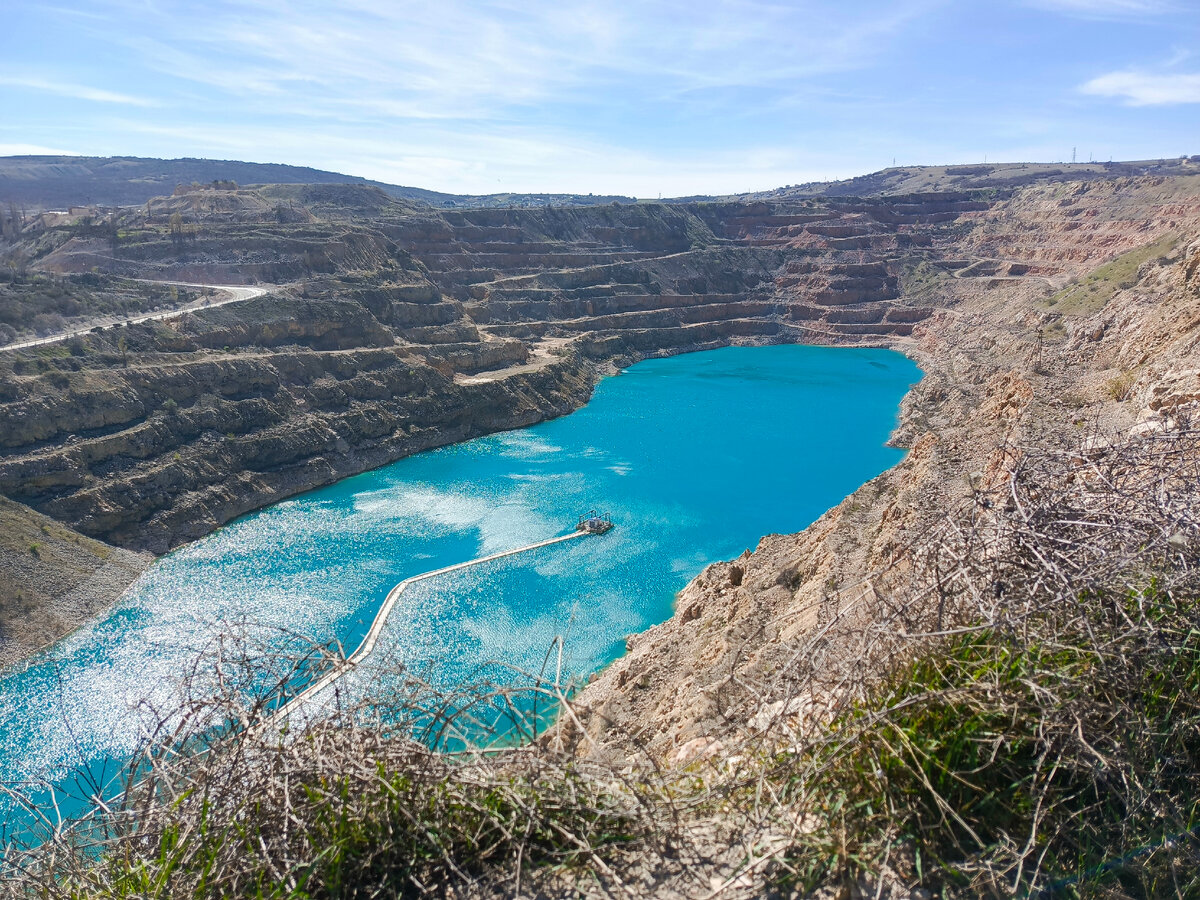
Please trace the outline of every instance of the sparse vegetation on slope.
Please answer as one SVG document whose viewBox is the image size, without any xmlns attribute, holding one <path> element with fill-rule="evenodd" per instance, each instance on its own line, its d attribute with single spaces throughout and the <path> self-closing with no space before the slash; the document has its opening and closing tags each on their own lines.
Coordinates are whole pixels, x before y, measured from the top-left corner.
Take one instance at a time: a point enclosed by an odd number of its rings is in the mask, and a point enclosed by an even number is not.
<svg viewBox="0 0 1200 900">
<path fill-rule="evenodd" d="M 1055 294 L 1047 300 L 1047 304 L 1063 315 L 1089 315 L 1102 309 L 1117 291 L 1131 287 L 1136 283 L 1139 269 L 1146 262 L 1159 258 L 1172 249 L 1179 239 L 1177 234 L 1168 234 L 1144 246 L 1130 251 L 1099 267 Z"/>
<path fill-rule="evenodd" d="M 981 493 L 930 542 L 910 547 L 911 574 L 877 580 L 876 611 L 861 630 L 848 615 L 839 638 L 822 638 L 805 650 L 822 655 L 841 651 L 835 674 L 813 671 L 805 660 L 784 680 L 791 704 L 804 697 L 810 714 L 780 709 L 788 746 L 767 763 L 763 778 L 796 818 L 774 868 L 776 881 L 808 890 L 840 884 L 870 884 L 895 897 L 917 886 L 945 896 L 1043 895 L 1133 897 L 1192 896 L 1200 887 L 1200 623 L 1196 478 L 1200 473 L 1200 434 L 1189 431 L 1056 453 L 1024 453 L 1007 481 Z M 855 675 L 856 666 L 884 677 Z M 810 711 L 825 710 L 829 725 Z"/>
<path fill-rule="evenodd" d="M 703 884 L 731 897 L 771 891 L 816 896 L 910 896 L 918 888 L 947 897 L 1028 895 L 1094 897 L 1192 896 L 1200 887 L 1200 571 L 1200 431 L 1185 429 L 1088 450 L 1022 454 L 1009 478 L 983 491 L 941 528 L 908 547 L 907 565 L 878 575 L 872 610 L 850 610 L 797 647 L 794 664 L 754 689 L 757 731 L 740 745 L 676 769 L 594 759 L 559 685 L 533 687 L 565 708 L 556 730 L 524 748 L 446 756 L 431 751 L 464 701 L 433 698 L 416 685 L 385 702 L 387 726 L 364 727 L 361 710 L 278 739 L 253 726 L 269 709 L 239 693 L 247 682 L 232 678 L 219 703 L 190 707 L 190 720 L 241 722 L 184 749 L 149 751 L 138 764 L 139 779 L 113 813 L 28 855 L 9 854 L 16 895 L 115 897 L 486 895 L 659 892 L 693 897 Z"/>
<path fill-rule="evenodd" d="M 195 292 L 185 288 L 89 274 L 72 276 L 32 275 L 18 276 L 14 274 L 7 282 L 0 280 L 0 346 L 19 339 L 46 335 L 85 326 L 102 319 L 130 317 L 161 308 L 184 304 L 195 298 Z"/>
<path fill-rule="evenodd" d="M 40 646 L 83 623 L 109 605 L 112 596 L 143 571 L 153 561 L 150 556 L 112 547 L 83 535 L 20 504 L 0 497 L 0 552 L 7 562 L 0 570 L 0 667 L 15 663 Z"/>
<path fill-rule="evenodd" d="M 1150 589 L 1087 598 L 1088 614 L 1070 628 L 1036 615 L 1022 623 L 1026 631 L 987 628 L 933 644 L 913 663 L 888 679 L 880 692 L 839 717 L 827 743 L 782 757 L 774 776 L 781 780 L 798 765 L 821 774 L 790 779 L 784 796 L 806 811 L 811 828 L 782 858 L 781 882 L 811 886 L 864 875 L 875 880 L 887 866 L 889 878 L 951 894 L 1003 893 L 1039 887 L 1068 894 L 1118 891 L 1106 883 L 1111 875 L 1132 896 L 1154 897 L 1172 894 L 1176 884 L 1195 890 L 1193 875 L 1171 875 L 1181 861 L 1200 862 L 1200 801 L 1196 800 L 1200 762 L 1200 646 L 1194 597 L 1179 598 Z"/>
</svg>

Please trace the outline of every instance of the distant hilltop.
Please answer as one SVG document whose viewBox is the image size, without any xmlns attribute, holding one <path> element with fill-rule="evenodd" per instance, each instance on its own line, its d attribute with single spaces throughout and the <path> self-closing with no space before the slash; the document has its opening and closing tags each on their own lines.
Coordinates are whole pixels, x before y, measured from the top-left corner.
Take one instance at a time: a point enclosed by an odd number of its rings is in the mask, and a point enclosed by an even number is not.
<svg viewBox="0 0 1200 900">
<path fill-rule="evenodd" d="M 179 186 L 222 184 L 359 184 L 377 187 L 393 197 L 443 208 L 574 206 L 637 202 L 633 197 L 565 194 L 526 194 L 458 195 L 374 181 L 359 177 L 305 167 L 224 160 L 62 156 L 0 156 L 0 201 L 42 210 L 67 209 L 73 206 L 135 206 L 155 197 L 173 195 Z"/>
<path fill-rule="evenodd" d="M 618 195 L 536 193 L 450 194 L 415 187 L 395 185 L 309 167 L 194 158 L 166 159 L 128 157 L 0 156 L 0 204 L 14 203 L 31 211 L 67 210 L 73 207 L 115 207 L 140 205 L 155 197 L 169 196 L 194 188 L 236 188 L 240 186 L 304 184 L 315 185 L 352 184 L 378 188 L 393 198 L 437 208 L 579 207 L 639 203 L 636 198 Z M 1037 182 L 1086 180 L 1127 176 L 1175 176 L 1200 174 L 1199 155 L 1141 161 L 1070 163 L 1008 163 L 894 167 L 844 180 L 788 185 L 774 189 L 730 195 L 699 195 L 655 201 L 667 203 L 719 201 L 772 201 L 818 197 L 882 197 L 939 192 L 990 189 L 1013 189 Z"/>
<path fill-rule="evenodd" d="M 769 190 L 738 195 L 738 200 L 781 200 L 811 197 L 880 197 L 993 188 L 1014 189 L 1037 182 L 1054 181 L 1085 181 L 1104 178 L 1149 176 L 1200 175 L 1200 155 L 1139 161 L 1070 163 L 1006 163 L 963 165 L 930 165 L 891 167 L 877 172 L 840 181 L 797 184 Z"/>
</svg>

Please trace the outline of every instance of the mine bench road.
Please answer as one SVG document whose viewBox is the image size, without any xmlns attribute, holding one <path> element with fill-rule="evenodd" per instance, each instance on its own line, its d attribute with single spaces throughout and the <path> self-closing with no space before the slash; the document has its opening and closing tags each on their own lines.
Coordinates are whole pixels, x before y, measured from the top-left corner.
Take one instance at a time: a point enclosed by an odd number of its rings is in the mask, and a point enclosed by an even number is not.
<svg viewBox="0 0 1200 900">
<path fill-rule="evenodd" d="M 0 352 L 56 343 L 85 335 L 97 329 L 105 330 L 117 327 L 173 318 L 188 312 L 210 309 L 259 297 L 273 290 L 274 286 L 262 287 L 239 285 L 219 285 L 145 279 L 130 279 L 148 283 L 219 291 L 230 295 L 222 299 L 206 303 L 201 301 L 164 311 L 159 311 L 118 321 L 104 322 L 89 327 L 35 339 L 0 346 Z"/>
</svg>

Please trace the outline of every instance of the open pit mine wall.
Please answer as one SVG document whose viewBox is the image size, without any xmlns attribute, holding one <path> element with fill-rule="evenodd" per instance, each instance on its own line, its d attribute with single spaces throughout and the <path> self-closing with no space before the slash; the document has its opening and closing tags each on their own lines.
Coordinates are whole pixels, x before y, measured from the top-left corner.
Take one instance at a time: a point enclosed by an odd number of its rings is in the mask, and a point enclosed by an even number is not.
<svg viewBox="0 0 1200 900">
<path fill-rule="evenodd" d="M 552 209 L 344 213 L 334 222 L 205 222 L 195 245 L 182 250 L 154 234 L 110 259 L 102 242 L 85 237 L 45 235 L 39 265 L 55 272 L 105 266 L 156 277 L 185 270 L 210 282 L 253 280 L 267 269 L 295 280 L 274 295 L 190 314 L 180 320 L 122 329 L 123 346 L 109 333 L 90 336 L 79 351 L 9 353 L 0 362 L 0 493 L 84 536 L 124 548 L 158 553 L 209 532 L 238 514 L 421 450 L 563 414 L 585 403 L 601 370 L 615 362 L 741 343 L 793 342 L 925 346 L 947 338 L 945 310 L 960 302 L 958 287 L 1016 282 L 1044 295 L 1043 279 L 1065 277 L 1134 244 L 1174 221 L 1163 198 L 1123 202 L 1146 188 L 1100 183 L 1067 197 L 1061 184 L 1014 197 L 944 194 L 888 199 Z M 1023 275 L 956 278 L 982 258 L 1030 259 Z M 50 574 L 24 571 L 25 596 L 56 597 Z M 907 274 L 920 264 L 937 276 L 910 292 Z"/>
<path fill-rule="evenodd" d="M 584 354 L 597 359 L 618 358 L 630 351 L 643 355 L 745 338 L 836 343 L 906 335 L 932 311 L 901 302 L 898 276 L 905 260 L 940 243 L 943 227 L 963 214 L 988 208 L 987 201 L 962 194 L 886 201 L 808 202 L 781 205 L 739 203 L 603 208 L 596 210 L 487 210 L 441 216 L 433 223 L 407 222 L 388 232 L 426 266 L 441 290 L 464 303 L 467 315 L 492 333 L 532 342 L 549 337 L 573 337 Z"/>
<path fill-rule="evenodd" d="M 739 558 L 710 566 L 679 593 L 673 617 L 628 641 L 629 652 L 602 672 L 576 699 L 573 710 L 587 737 L 568 726 L 581 752 L 620 759 L 647 754 L 670 765 L 724 757 L 756 742 L 771 722 L 824 714 L 844 699 L 843 665 L 862 665 L 855 644 L 877 603 L 910 596 L 908 557 L 954 510 L 969 507 L 973 489 L 1004 491 L 1013 461 L 1026 449 L 1052 450 L 1108 435 L 1154 436 L 1182 417 L 1200 415 L 1200 178 L 1142 178 L 1030 187 L 982 212 L 961 217 L 953 227 L 969 224 L 941 256 L 932 315 L 905 349 L 919 361 L 926 375 L 904 401 L 896 439 L 911 450 L 900 464 L 869 482 L 800 534 L 767 536 Z M 814 694 L 797 699 L 788 692 L 795 682 L 810 685 Z"/>
<path fill-rule="evenodd" d="M 929 229 L 988 205 L 967 196 L 903 201 L 805 204 L 784 211 L 764 204 L 445 212 L 337 226 L 337 247 L 353 247 L 340 264 L 275 295 L 190 314 L 182 320 L 124 329 L 127 353 L 116 357 L 110 338 L 96 335 L 94 351 L 56 357 L 31 351 L 12 355 L 0 382 L 0 492 L 91 537 L 124 547 L 160 552 L 204 534 L 241 513 L 426 448 L 563 414 L 587 401 L 598 362 L 621 361 L 739 342 L 876 342 L 907 334 L 932 311 L 900 300 L 895 259 L 933 244 Z M 181 263 L 228 273 L 245 250 L 236 224 L 204 228 L 206 247 Z M 296 229 L 260 230 L 248 267 L 254 272 L 272 245 L 285 267 L 296 253 Z M 166 242 L 121 256 L 121 266 L 179 259 Z M 94 264 L 96 249 L 68 243 L 46 257 L 47 264 L 65 267 L 80 254 Z"/>
</svg>

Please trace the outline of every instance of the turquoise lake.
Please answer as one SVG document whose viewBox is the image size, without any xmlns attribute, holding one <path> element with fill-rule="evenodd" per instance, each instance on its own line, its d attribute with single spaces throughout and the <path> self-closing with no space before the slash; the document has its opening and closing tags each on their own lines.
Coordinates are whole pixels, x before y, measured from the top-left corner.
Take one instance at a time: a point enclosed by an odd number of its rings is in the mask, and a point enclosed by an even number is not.
<svg viewBox="0 0 1200 900">
<path fill-rule="evenodd" d="M 538 671 L 555 636 L 564 636 L 566 671 L 583 676 L 620 655 L 626 636 L 670 617 L 675 594 L 710 562 L 733 558 L 766 534 L 799 531 L 857 487 L 899 461 L 904 451 L 885 446 L 904 394 L 921 376 L 915 364 L 895 351 L 778 346 L 725 349 L 644 362 L 600 383 L 590 404 L 565 418 L 417 455 L 248 515 L 157 561 L 111 611 L 23 665 L 0 674 L 0 782 L 61 781 L 77 768 L 128 756 L 157 710 L 171 710 L 183 675 L 227 623 L 252 623 L 268 643 L 276 627 L 354 649 L 392 586 L 413 575 L 571 531 L 579 515 L 593 509 L 612 514 L 615 530 L 421 582 L 402 596 L 379 643 L 391 655 L 440 684 L 453 685 L 484 677 L 513 678 L 513 668 Z M 0 797 L 0 821 L 13 816 Z"/>
</svg>

